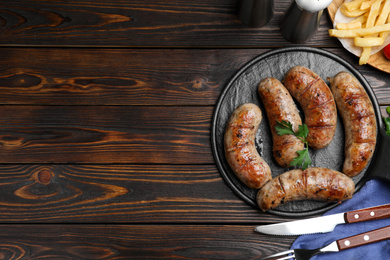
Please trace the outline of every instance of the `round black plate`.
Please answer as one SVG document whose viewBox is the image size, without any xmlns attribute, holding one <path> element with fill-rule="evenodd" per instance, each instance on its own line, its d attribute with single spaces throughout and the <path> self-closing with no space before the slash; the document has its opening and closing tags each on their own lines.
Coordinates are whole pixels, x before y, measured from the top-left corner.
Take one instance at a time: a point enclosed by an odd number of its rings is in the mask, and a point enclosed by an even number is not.
<svg viewBox="0 0 390 260">
<path fill-rule="evenodd" d="M 346 71 L 352 73 L 362 84 L 369 93 L 370 97 L 376 108 L 377 114 L 379 109 L 375 97 L 368 83 L 360 73 L 350 64 L 332 53 L 319 49 L 308 47 L 289 47 L 273 50 L 259 56 L 248 63 L 235 74 L 221 94 L 214 112 L 211 134 L 213 154 L 220 172 L 225 181 L 236 194 L 247 203 L 257 208 L 256 199 L 257 190 L 251 189 L 244 185 L 233 173 L 225 158 L 223 141 L 226 124 L 235 108 L 241 104 L 250 102 L 258 105 L 263 113 L 263 120 L 260 125 L 256 138 L 256 144 L 258 152 L 271 168 L 273 177 L 291 169 L 281 168 L 275 161 L 272 155 L 272 138 L 265 110 L 257 92 L 257 86 L 263 78 L 272 77 L 282 80 L 286 72 L 291 68 L 298 65 L 307 67 L 315 72 L 329 84 L 327 79 L 333 77 L 340 71 Z M 339 115 L 335 137 L 329 146 L 320 150 L 309 149 L 314 167 L 324 167 L 341 171 L 344 160 L 344 128 Z M 269 211 L 273 214 L 285 216 L 307 216 L 321 213 L 337 205 L 337 203 L 310 201 L 294 201 Z M 367 170 L 353 178 L 357 185 Z"/>
</svg>

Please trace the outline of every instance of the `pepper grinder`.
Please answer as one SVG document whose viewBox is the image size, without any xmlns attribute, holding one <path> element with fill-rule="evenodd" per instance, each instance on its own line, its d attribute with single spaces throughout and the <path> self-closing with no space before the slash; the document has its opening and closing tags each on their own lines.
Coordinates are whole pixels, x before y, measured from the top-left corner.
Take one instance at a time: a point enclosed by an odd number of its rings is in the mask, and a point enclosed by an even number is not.
<svg viewBox="0 0 390 260">
<path fill-rule="evenodd" d="M 332 0 L 293 0 L 290 5 L 282 19 L 280 26 L 281 32 L 284 38 L 289 41 L 293 43 L 302 43 L 310 40 L 315 34 L 319 25 L 319 22 L 324 9 L 328 7 L 331 4 Z"/>
<path fill-rule="evenodd" d="M 273 16 L 274 12 L 274 0 L 241 0 L 240 8 L 238 13 L 238 17 L 240 18 L 243 23 L 248 25 L 251 27 L 262 27 L 270 21 Z"/>
</svg>

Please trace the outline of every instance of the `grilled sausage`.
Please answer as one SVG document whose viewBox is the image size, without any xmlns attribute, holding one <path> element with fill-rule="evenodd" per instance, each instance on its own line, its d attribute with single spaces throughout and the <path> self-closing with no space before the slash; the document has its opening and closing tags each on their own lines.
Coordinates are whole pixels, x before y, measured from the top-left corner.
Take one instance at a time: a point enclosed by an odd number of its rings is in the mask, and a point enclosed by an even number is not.
<svg viewBox="0 0 390 260">
<path fill-rule="evenodd" d="M 339 72 L 333 79 L 329 79 L 331 83 L 331 87 L 336 103 L 344 124 L 345 132 L 345 159 L 342 172 L 351 177 L 358 175 L 366 166 L 372 157 L 376 145 L 377 125 L 374 109 L 369 97 L 360 82 L 351 74 L 347 72 Z"/>
<path fill-rule="evenodd" d="M 246 185 L 251 188 L 256 189 L 260 188 L 271 179 L 271 171 L 269 165 L 261 158 L 256 149 L 255 144 L 255 136 L 262 118 L 262 114 L 260 109 L 256 104 L 247 103 L 236 108 L 228 122 L 225 132 L 224 141 L 225 153 L 228 163 L 238 178 Z"/>
<path fill-rule="evenodd" d="M 325 168 L 316 167 L 312 167 L 302 171 L 301 169 L 297 169 L 285 172 L 273 179 L 260 189 L 257 194 L 257 205 L 264 211 L 276 208 L 280 205 L 291 201 L 304 200 L 333 201 L 342 201 L 351 198 L 355 190 L 355 186 L 352 179 L 340 172 Z"/>
<path fill-rule="evenodd" d="M 291 94 L 300 104 L 305 116 L 305 123 L 309 129 L 309 133 L 307 139 L 309 146 L 315 149 L 320 149 L 329 145 L 333 138 L 335 133 L 337 120 L 337 111 L 335 102 L 332 94 L 329 88 L 323 80 L 315 73 L 309 69 L 301 66 L 297 66 L 290 69 L 286 74 L 283 82 L 285 86 Z"/>
<path fill-rule="evenodd" d="M 274 78 L 265 78 L 260 83 L 258 87 L 258 91 L 265 108 L 271 129 L 273 140 L 273 156 L 278 164 L 283 167 L 290 167 L 290 164 L 297 155 L 297 151 L 304 149 L 304 144 L 302 140 L 293 135 L 278 135 L 276 132 L 275 127 L 278 121 L 282 123 L 282 120 L 289 121 L 293 126 L 294 131 L 298 131 L 298 126 L 302 124 L 302 122 L 297 108 L 290 94 L 280 81 Z"/>
</svg>

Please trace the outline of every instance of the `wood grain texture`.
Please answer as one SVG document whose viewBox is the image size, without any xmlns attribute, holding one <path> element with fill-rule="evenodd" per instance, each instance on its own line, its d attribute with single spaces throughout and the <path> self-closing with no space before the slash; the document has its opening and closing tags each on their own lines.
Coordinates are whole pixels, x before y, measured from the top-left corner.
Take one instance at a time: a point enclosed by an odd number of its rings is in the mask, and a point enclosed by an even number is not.
<svg viewBox="0 0 390 260">
<path fill-rule="evenodd" d="M 236 72 L 249 61 L 271 49 L 155 49 L 151 50 L 139 49 L 88 49 L 80 48 L 76 49 L 42 48 L 3 48 L 0 52 L 0 104 L 31 105 L 128 105 L 151 106 L 214 106 L 226 85 Z M 390 104 L 390 95 L 386 92 L 390 83 L 390 79 L 387 75 L 367 65 L 358 67 L 358 58 L 343 49 L 324 49 L 342 57 L 355 66 L 367 79 L 376 93 L 381 104 Z"/>
<path fill-rule="evenodd" d="M 102 49 L 14 48 L 5 48 L 0 53 L 0 88 L 2 92 L 0 104 L 92 105 L 214 105 L 221 91 L 236 71 L 248 61 L 267 50 L 240 50 L 224 49 L 214 52 L 210 50 L 172 50 L 160 49 L 156 50 Z"/>
<path fill-rule="evenodd" d="M 105 164 L 120 163 L 145 164 L 213 164 L 214 160 L 211 149 L 210 134 L 213 107 L 167 107 L 163 109 L 159 107 L 93 106 L 0 106 L 0 148 L 0 163 L 101 163 Z"/>
<path fill-rule="evenodd" d="M 240 22 L 236 14 L 239 0 L 124 1 L 120 0 L 38 1 L 32 0 L 0 2 L 0 220 L 2 224 L 0 235 L 0 259 L 254 259 L 288 249 L 296 237 L 274 237 L 253 233 L 254 225 L 288 221 L 292 218 L 274 216 L 247 205 L 224 182 L 214 162 L 210 142 L 210 128 L 215 104 L 230 78 L 247 62 L 270 49 L 293 45 L 283 39 L 279 30 L 280 19 L 291 0 L 277 1 L 273 20 L 262 28 L 250 28 Z M 323 15 L 316 36 L 304 45 L 325 48 L 356 65 L 357 59 L 342 49 L 338 40 L 327 36 L 331 23 L 328 15 Z M 387 75 L 369 66 L 357 67 L 370 83 L 384 109 L 390 102 L 388 87 L 390 79 Z"/>
<path fill-rule="evenodd" d="M 210 127 L 213 107 L 172 107 L 114 106 L 11 106 L 0 106 L 0 148 L 0 163 L 122 163 L 128 163 L 199 164 L 204 163 L 209 164 L 214 162 L 210 144 Z"/>
<path fill-rule="evenodd" d="M 239 46 L 280 46 L 290 44 L 282 38 L 279 28 L 280 21 L 290 2 L 289 0 L 282 0 L 277 2 L 273 19 L 262 30 L 258 28 L 251 28 L 242 24 L 237 15 L 238 11 L 239 0 L 222 0 L 214 1 L 206 0 L 194 2 L 190 0 L 180 1 L 156 1 L 152 2 L 139 0 L 135 1 L 92 1 L 88 0 L 74 1 L 39 1 L 27 0 L 25 1 L 2 1 L 0 7 L 0 45 L 49 46 L 116 46 L 147 47 L 178 46 L 182 47 Z M 326 26 L 323 26 L 308 44 L 316 46 L 320 45 L 335 46 L 336 42 L 327 35 Z M 324 15 L 321 20 L 321 24 L 329 24 L 329 18 Z"/>
<path fill-rule="evenodd" d="M 85 135 L 77 141 L 63 141 L 72 139 L 71 135 L 57 134 L 65 132 L 56 123 L 53 131 L 48 123 L 43 124 L 44 120 L 54 120 L 43 113 L 39 123 L 49 128 L 43 131 L 37 126 L 35 136 L 31 130 L 27 131 L 31 141 L 25 143 L 25 149 L 19 139 L 2 137 L 2 142 L 7 142 L 10 147 L 1 149 L 3 161 L 0 165 L 0 220 L 4 223 L 10 222 L 39 223 L 58 222 L 97 223 L 237 223 L 268 223 L 287 219 L 263 213 L 246 204 L 225 184 L 219 172 L 214 164 L 199 163 L 199 156 L 190 155 L 183 152 L 173 152 L 174 155 L 180 154 L 180 158 L 167 164 L 172 158 L 166 150 L 163 155 L 151 151 L 151 158 L 145 158 L 146 146 L 137 151 L 140 158 L 126 158 L 124 150 L 134 144 L 125 144 L 119 149 L 115 142 L 108 144 L 103 152 L 99 145 L 87 144 L 87 139 L 94 143 L 95 134 Z M 37 159 L 42 160 L 59 160 L 60 164 L 49 163 L 45 164 L 24 164 Z M 124 164 L 111 164 L 115 160 L 135 161 Z M 9 164 L 10 157 L 23 163 L 23 164 Z M 65 164 L 70 157 L 78 164 Z M 205 160 L 212 160 L 212 154 L 202 157 Z M 93 164 L 82 164 L 83 160 L 96 162 Z M 123 154 L 114 156 L 118 150 Z M 202 140 L 195 146 L 206 143 Z M 12 147 L 12 142 L 21 148 Z M 84 147 L 80 152 L 76 147 Z M 157 165 L 154 161 L 164 161 Z M 152 157 L 153 162 L 148 163 Z"/>
<path fill-rule="evenodd" d="M 252 226 L 235 226 L 217 225 L 213 226 L 199 225 L 88 225 L 82 226 L 78 225 L 3 225 L 0 237 L 0 256 L 4 259 L 115 259 L 257 259 L 282 250 L 286 250 L 296 237 L 272 237 L 254 233 Z"/>
<path fill-rule="evenodd" d="M 178 224 L 183 223 L 212 223 L 216 224 L 243 223 L 249 224 L 272 223 L 276 221 L 286 221 L 287 217 L 277 217 L 259 210 L 248 205 L 239 198 L 225 183 L 214 165 L 86 165 L 82 164 L 72 165 L 14 165 L 0 165 L 0 222 L 5 223 L 152 223 Z"/>
</svg>

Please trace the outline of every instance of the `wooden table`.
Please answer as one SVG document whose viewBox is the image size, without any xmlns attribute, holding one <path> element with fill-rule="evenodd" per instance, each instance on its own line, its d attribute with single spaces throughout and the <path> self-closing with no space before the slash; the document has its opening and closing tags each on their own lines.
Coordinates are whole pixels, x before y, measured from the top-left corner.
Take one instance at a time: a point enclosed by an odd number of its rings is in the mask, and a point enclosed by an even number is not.
<svg viewBox="0 0 390 260">
<path fill-rule="evenodd" d="M 269 50 L 294 45 L 284 40 L 279 31 L 279 21 L 289 4 L 288 0 L 277 0 L 273 19 L 264 28 L 251 28 L 242 24 L 236 15 L 238 0 L 162 1 L 142 0 L 116 1 L 40 1 L 27 0 L 23 1 L 2 1 L 0 5 L 0 115 L 0 259 L 253 259 L 289 248 L 296 237 L 273 237 L 253 233 L 254 225 L 293 220 L 263 213 L 242 201 L 224 182 L 215 164 L 211 148 L 210 131 L 214 107 L 227 82 L 248 61 Z M 304 45 L 323 49 L 336 54 L 353 64 L 368 79 L 383 109 L 390 103 L 390 75 L 369 66 L 359 66 L 357 58 L 342 48 L 338 40 L 329 37 L 327 31 L 331 26 L 330 18 L 325 11 L 317 35 Z"/>
</svg>

